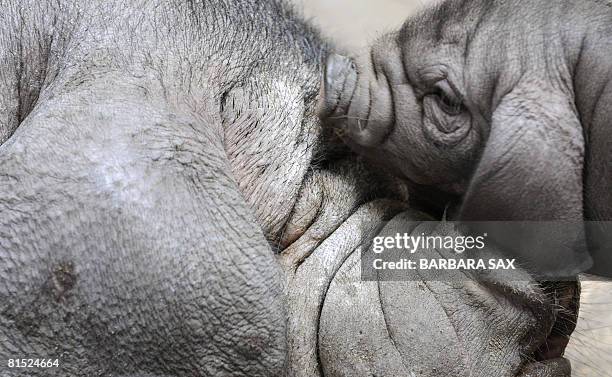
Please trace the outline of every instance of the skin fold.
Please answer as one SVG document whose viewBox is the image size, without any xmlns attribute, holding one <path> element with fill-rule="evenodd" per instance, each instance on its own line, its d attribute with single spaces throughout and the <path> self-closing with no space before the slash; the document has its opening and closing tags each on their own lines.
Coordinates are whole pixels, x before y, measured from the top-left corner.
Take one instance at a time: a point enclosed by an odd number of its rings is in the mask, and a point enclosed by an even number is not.
<svg viewBox="0 0 612 377">
<path fill-rule="evenodd" d="M 420 224 L 435 217 L 409 208 L 406 186 L 391 175 L 372 171 L 321 124 L 316 113 L 328 45 L 283 2 L 246 0 L 162 1 L 0 1 L 0 247 L 0 371 L 3 376 L 442 376 L 568 376 L 569 364 L 559 357 L 564 346 L 552 347 L 550 333 L 571 334 L 577 308 L 578 288 L 573 284 L 554 286 L 539 284 L 523 271 L 521 284 L 500 281 L 444 283 L 415 278 L 409 282 L 365 282 L 359 276 L 360 247 L 369 245 L 373 237 L 407 231 L 421 232 Z M 58 358 L 60 367 L 50 370 L 5 368 L 9 358 Z"/>
</svg>

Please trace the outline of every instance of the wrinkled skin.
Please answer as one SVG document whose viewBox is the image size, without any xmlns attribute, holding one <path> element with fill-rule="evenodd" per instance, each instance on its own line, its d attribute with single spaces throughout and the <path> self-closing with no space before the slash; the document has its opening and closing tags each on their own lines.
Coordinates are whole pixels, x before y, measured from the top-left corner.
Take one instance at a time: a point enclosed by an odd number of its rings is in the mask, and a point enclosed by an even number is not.
<svg viewBox="0 0 612 377">
<path fill-rule="evenodd" d="M 337 55 L 329 59 L 322 113 L 335 122 L 343 137 L 355 150 L 417 186 L 435 187 L 448 196 L 461 197 L 451 214 L 455 219 L 469 221 L 509 220 L 574 222 L 612 220 L 612 153 L 609 146 L 612 141 L 612 64 L 609 55 L 612 45 L 612 5 L 606 1 L 542 0 L 519 1 L 448 0 L 407 21 L 399 31 L 382 37 L 355 65 L 349 60 Z M 594 258 L 594 271 L 610 275 L 612 267 L 609 247 L 612 228 L 592 223 L 585 229 Z M 581 224 L 558 243 L 573 244 L 584 232 Z"/>
<path fill-rule="evenodd" d="M 29 375 L 96 376 L 382 376 L 568 376 L 568 363 L 558 357 L 564 347 L 551 344 L 551 356 L 539 350 L 552 330 L 571 332 L 578 288 L 541 286 L 524 274 L 524 283 L 361 282 L 358 247 L 378 235 L 411 230 L 429 216 L 407 208 L 405 188 L 390 177 L 374 176 L 319 127 L 316 109 L 325 47 L 313 31 L 277 2 L 207 0 L 203 3 L 164 1 L 105 2 L 3 1 L 0 16 L 0 224 L 0 355 L 3 376 Z M 59 369 L 6 369 L 8 358 L 59 358 Z M 546 361 L 531 364 L 534 356 Z"/>
</svg>

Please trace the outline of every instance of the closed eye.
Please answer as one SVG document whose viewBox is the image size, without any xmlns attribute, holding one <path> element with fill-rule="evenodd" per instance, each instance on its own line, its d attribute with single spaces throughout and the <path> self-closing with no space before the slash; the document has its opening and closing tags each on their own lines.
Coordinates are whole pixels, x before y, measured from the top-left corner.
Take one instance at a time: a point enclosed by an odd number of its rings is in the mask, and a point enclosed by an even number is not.
<svg viewBox="0 0 612 377">
<path fill-rule="evenodd" d="M 464 107 L 462 102 L 458 95 L 456 95 L 454 91 L 449 84 L 442 81 L 437 83 L 431 95 L 435 98 L 437 103 L 442 110 L 449 115 L 455 116 L 460 114 L 464 111 Z"/>
</svg>

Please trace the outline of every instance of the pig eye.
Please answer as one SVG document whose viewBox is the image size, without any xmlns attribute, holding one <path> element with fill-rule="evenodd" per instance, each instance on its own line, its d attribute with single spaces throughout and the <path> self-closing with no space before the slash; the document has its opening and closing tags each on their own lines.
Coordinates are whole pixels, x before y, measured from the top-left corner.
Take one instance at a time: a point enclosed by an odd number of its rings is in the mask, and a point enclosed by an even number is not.
<svg viewBox="0 0 612 377">
<path fill-rule="evenodd" d="M 464 111 L 464 107 L 462 101 L 460 97 L 449 83 L 445 80 L 442 80 L 436 83 L 433 91 L 431 94 L 435 99 L 439 107 L 446 113 L 453 116 L 460 115 Z"/>
<path fill-rule="evenodd" d="M 437 146 L 452 147 L 459 143 L 466 138 L 472 128 L 472 123 L 471 114 L 458 90 L 446 79 L 441 79 L 432 84 L 428 93 L 423 99 L 423 130 L 426 136 Z"/>
</svg>

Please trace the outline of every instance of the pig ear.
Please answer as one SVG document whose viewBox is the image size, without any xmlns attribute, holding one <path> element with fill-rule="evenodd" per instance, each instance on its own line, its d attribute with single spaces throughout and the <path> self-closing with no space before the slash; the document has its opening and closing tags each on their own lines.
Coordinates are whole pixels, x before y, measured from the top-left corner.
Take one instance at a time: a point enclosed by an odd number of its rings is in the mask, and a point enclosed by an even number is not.
<svg viewBox="0 0 612 377">
<path fill-rule="evenodd" d="M 582 128 L 570 96 L 536 81 L 523 81 L 503 98 L 492 116 L 490 134 L 479 163 L 471 180 L 461 208 L 460 218 L 466 221 L 509 220 L 540 221 L 553 220 L 583 220 L 583 204 L 582 179 L 584 148 Z"/>
</svg>

